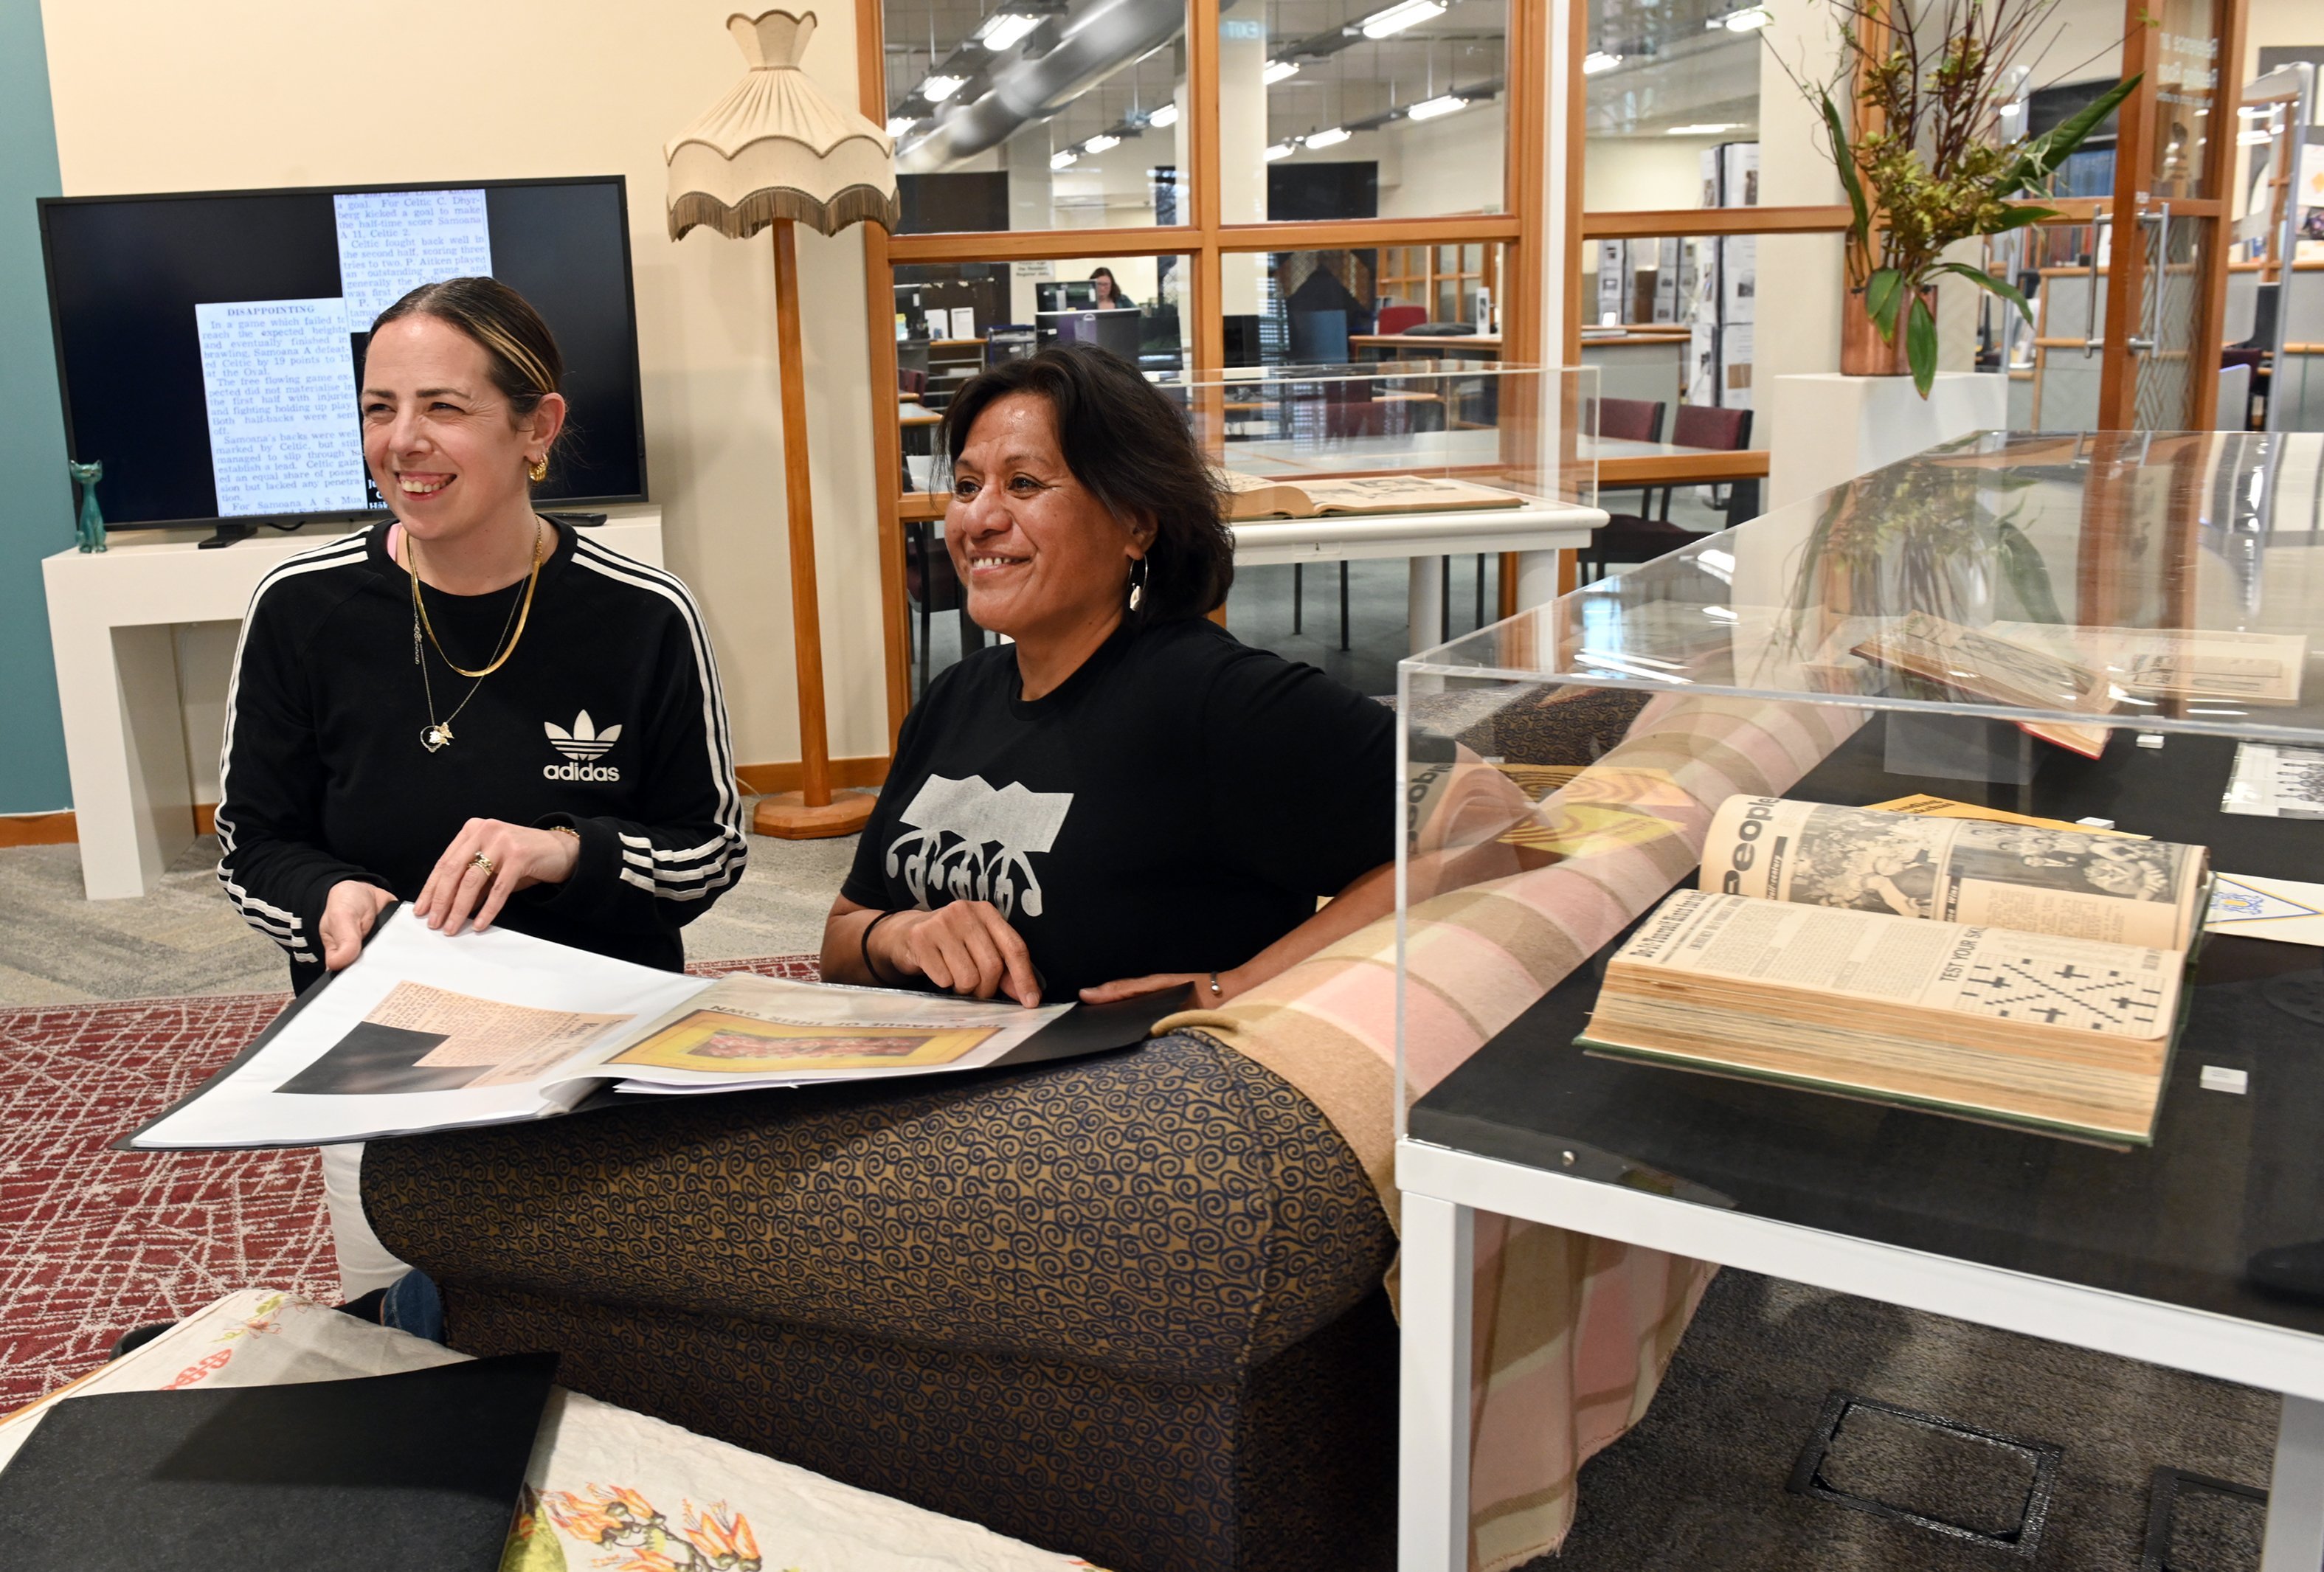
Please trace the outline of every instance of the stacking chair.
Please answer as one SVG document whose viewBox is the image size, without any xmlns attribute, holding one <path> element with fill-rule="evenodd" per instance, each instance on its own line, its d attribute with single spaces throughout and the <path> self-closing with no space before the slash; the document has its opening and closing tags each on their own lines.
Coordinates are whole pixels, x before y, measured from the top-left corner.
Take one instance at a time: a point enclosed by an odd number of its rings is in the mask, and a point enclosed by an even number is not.
<svg viewBox="0 0 2324 1572">
<path fill-rule="evenodd" d="M 1591 545 L 1580 555 L 1580 575 L 1585 582 L 1602 577 L 1608 565 L 1646 563 L 1702 538 L 1708 532 L 1690 530 L 1671 521 L 1669 515 L 1674 486 L 1661 486 L 1659 510 L 1655 508 L 1655 487 L 1642 492 L 1639 514 L 1611 513 L 1608 524 L 1592 532 Z M 1752 416 L 1751 410 L 1689 404 L 1678 407 L 1671 440 L 1679 446 L 1737 452 L 1748 446 Z M 1719 508 L 1724 527 L 1759 512 L 1757 480 L 1729 483 Z M 1604 405 L 1628 401 L 1601 400 L 1600 434 L 1605 432 Z"/>
</svg>

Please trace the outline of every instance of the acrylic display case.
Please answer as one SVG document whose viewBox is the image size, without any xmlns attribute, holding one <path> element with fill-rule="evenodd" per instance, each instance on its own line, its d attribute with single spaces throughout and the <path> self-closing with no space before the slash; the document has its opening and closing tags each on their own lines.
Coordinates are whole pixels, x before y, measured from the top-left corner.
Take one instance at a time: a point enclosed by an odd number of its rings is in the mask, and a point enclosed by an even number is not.
<svg viewBox="0 0 2324 1572">
<path fill-rule="evenodd" d="M 2324 1240 L 2324 920 L 2309 906 L 2324 878 L 2324 436 L 2224 434 L 1978 435 L 1895 464 L 1405 661 L 1398 696 L 1407 836 L 1399 854 L 1397 1108 L 1407 1194 L 1437 1156 L 1471 1156 L 1682 1203 L 1638 1236 L 1688 1238 L 1687 1208 L 1975 1264 L 2279 1329 L 2324 1334 L 2324 1247 L 2308 1267 L 2277 1252 Z M 1577 1044 L 1601 1002 L 1609 959 L 1674 890 L 1695 888 L 1714 814 L 1735 796 L 1960 814 L 2015 870 L 2053 917 L 2086 895 L 2167 900 L 2154 842 L 2208 848 L 2208 875 L 2192 921 L 2236 919 L 2195 936 L 2149 1128 L 2110 1141 L 1729 1067 L 1618 1057 Z M 1943 919 L 1960 869 L 1819 853 L 1802 834 L 1785 878 L 1823 877 L 1832 906 Z M 1762 963 L 1771 977 L 1811 963 L 1801 941 Z M 2121 832 L 2092 857 L 2075 828 Z M 1712 846 L 1734 853 L 1732 820 Z"/>
</svg>

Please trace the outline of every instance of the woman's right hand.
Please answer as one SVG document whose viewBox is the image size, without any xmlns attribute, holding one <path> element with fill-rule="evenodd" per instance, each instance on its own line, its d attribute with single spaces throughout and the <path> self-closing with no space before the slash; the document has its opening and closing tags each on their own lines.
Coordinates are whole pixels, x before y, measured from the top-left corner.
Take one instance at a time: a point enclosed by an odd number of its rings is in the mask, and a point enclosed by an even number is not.
<svg viewBox="0 0 2324 1572">
<path fill-rule="evenodd" d="M 331 887 L 318 927 L 324 948 L 323 962 L 327 971 L 336 972 L 351 964 L 360 954 L 366 937 L 381 911 L 394 902 L 395 896 L 389 891 L 365 880 L 342 880 Z"/>
<path fill-rule="evenodd" d="M 1040 1003 L 1041 990 L 1025 942 L 997 908 L 988 902 L 956 900 L 933 911 L 903 911 L 880 923 L 870 935 L 870 946 L 881 977 L 924 978 L 934 986 L 960 995 L 988 999 L 1002 993 L 1028 1008 Z"/>
</svg>

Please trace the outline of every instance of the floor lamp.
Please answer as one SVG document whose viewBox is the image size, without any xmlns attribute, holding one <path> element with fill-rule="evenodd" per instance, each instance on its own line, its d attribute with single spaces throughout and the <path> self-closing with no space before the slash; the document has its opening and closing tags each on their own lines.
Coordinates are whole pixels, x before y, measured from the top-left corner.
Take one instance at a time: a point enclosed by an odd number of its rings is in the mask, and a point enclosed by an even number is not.
<svg viewBox="0 0 2324 1572">
<path fill-rule="evenodd" d="M 891 139 L 868 118 L 832 104 L 798 66 L 816 26 L 815 14 L 770 11 L 753 17 L 737 14 L 726 21 L 751 69 L 735 88 L 667 145 L 669 232 L 674 241 L 699 225 L 737 240 L 773 228 L 777 329 L 802 773 L 801 790 L 765 795 L 757 805 L 752 827 L 759 832 L 792 840 L 833 837 L 859 832 L 872 811 L 872 793 L 833 789 L 825 714 L 809 466 L 795 225 L 804 224 L 826 235 L 867 220 L 895 230 L 900 216 Z"/>
</svg>

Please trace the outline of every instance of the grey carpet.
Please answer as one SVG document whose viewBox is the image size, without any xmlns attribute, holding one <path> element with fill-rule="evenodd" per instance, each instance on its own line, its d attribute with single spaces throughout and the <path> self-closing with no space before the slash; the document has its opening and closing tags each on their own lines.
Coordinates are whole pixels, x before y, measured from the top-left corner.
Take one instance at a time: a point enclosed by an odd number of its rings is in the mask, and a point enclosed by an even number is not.
<svg viewBox="0 0 2324 1572">
<path fill-rule="evenodd" d="M 2160 1465 L 2264 1488 L 2272 1454 L 2278 1400 L 2261 1392 L 1731 1270 L 1716 1279 L 1645 1421 L 1582 1470 L 1578 1520 L 1562 1556 L 1536 1560 L 1526 1572 L 1950 1572 L 2022 1567 L 2051 1572 L 2136 1572 L 2145 1536 L 2151 1472 Z M 2064 1448 L 2048 1522 L 2031 1558 L 1786 1491 L 1785 1485 L 1834 1389 L 2024 1440 L 2057 1443 Z M 2032 1471 L 2012 1457 L 1858 1411 L 1821 1469 L 1825 1482 L 1956 1523 L 1989 1528 L 2015 1523 Z M 2250 1572 L 2258 1566 L 2260 1506 L 2195 1492 L 2182 1495 L 2170 1567 L 2176 1572 Z"/>
</svg>

